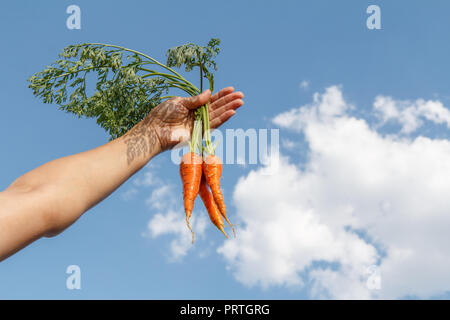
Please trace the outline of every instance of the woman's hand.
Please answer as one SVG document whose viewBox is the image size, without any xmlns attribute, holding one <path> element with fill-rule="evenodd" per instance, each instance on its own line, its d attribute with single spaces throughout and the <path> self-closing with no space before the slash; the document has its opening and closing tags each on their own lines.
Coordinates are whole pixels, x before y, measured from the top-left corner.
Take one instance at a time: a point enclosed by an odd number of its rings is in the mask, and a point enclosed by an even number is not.
<svg viewBox="0 0 450 320">
<path fill-rule="evenodd" d="M 212 96 L 208 89 L 198 96 L 185 98 L 175 97 L 163 102 L 150 112 L 148 116 L 158 138 L 160 145 L 162 151 L 172 148 L 178 144 L 189 141 L 193 126 L 195 109 L 205 104 L 210 100 L 209 108 L 211 128 L 217 128 L 235 114 L 235 110 L 244 104 L 242 92 L 233 92 L 235 88 L 229 87 L 220 91 Z"/>
<path fill-rule="evenodd" d="M 228 87 L 221 90 L 212 96 L 208 89 L 199 95 L 185 98 L 175 97 L 165 101 L 156 107 L 137 125 L 130 130 L 123 138 L 128 148 L 127 152 L 129 164 L 138 158 L 145 159 L 158 153 L 172 148 L 181 143 L 189 141 L 194 122 L 194 111 L 209 101 L 210 125 L 212 129 L 217 128 L 235 114 L 235 110 L 244 104 L 242 99 L 244 96 L 242 92 L 234 92 L 234 87 Z"/>
</svg>

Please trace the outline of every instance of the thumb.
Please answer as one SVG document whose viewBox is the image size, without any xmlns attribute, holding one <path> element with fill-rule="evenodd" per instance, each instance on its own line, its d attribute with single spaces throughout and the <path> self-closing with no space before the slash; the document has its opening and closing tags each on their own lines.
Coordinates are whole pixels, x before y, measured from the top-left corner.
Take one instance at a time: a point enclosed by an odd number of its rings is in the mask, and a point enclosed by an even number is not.
<svg viewBox="0 0 450 320">
<path fill-rule="evenodd" d="M 185 107 L 191 110 L 195 109 L 207 103 L 211 97 L 211 93 L 209 89 L 208 89 L 196 96 L 184 98 L 182 102 Z"/>
</svg>

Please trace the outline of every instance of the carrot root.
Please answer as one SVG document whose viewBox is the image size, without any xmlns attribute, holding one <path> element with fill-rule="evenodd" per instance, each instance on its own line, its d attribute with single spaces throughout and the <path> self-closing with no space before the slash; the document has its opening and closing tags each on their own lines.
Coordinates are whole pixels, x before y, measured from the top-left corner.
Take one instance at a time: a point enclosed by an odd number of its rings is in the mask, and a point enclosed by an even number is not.
<svg viewBox="0 0 450 320">
<path fill-rule="evenodd" d="M 186 217 L 186 223 L 188 228 L 191 232 L 192 236 L 192 244 L 194 244 L 194 232 L 190 225 L 189 219 L 190 218 Z"/>
<path fill-rule="evenodd" d="M 206 208 L 211 221 L 225 236 L 228 240 L 228 236 L 224 230 L 224 226 L 221 213 L 217 206 L 211 193 L 208 189 L 207 183 L 205 177 L 202 177 L 201 181 L 199 194 Z"/>
<path fill-rule="evenodd" d="M 220 231 L 224 234 L 227 239 L 228 239 L 228 236 L 224 230 L 224 227 L 222 226 L 220 226 L 218 227 Z"/>
<path fill-rule="evenodd" d="M 184 204 L 186 215 L 186 222 L 188 227 L 192 234 L 192 244 L 194 241 L 194 233 L 190 225 L 189 220 L 193 210 L 195 199 L 199 193 L 200 183 L 202 175 L 202 158 L 198 155 L 192 152 L 185 154 L 182 158 L 180 165 L 180 174 L 183 184 L 183 192 Z"/>
<path fill-rule="evenodd" d="M 234 237 L 236 238 L 236 233 L 234 227 L 225 215 L 224 218 L 225 219 L 229 226 L 230 227 L 231 227 Z"/>
<path fill-rule="evenodd" d="M 220 158 L 214 155 L 208 155 L 203 163 L 203 172 L 208 184 L 210 187 L 214 200 L 218 207 L 222 216 L 231 228 L 233 232 L 234 237 L 236 237 L 236 233 L 234 227 L 228 219 L 226 213 L 226 208 L 224 198 L 222 192 L 220 188 L 220 180 L 222 172 L 222 164 Z"/>
</svg>

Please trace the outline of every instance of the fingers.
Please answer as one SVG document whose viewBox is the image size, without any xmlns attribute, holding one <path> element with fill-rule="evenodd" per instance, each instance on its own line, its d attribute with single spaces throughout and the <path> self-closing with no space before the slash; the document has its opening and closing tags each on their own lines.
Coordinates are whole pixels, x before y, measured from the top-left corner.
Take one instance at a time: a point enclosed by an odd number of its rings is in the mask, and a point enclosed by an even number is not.
<svg viewBox="0 0 450 320">
<path fill-rule="evenodd" d="M 205 104 L 209 101 L 210 119 L 210 128 L 215 129 L 232 117 L 236 112 L 235 110 L 244 104 L 243 98 L 244 94 L 241 92 L 234 92 L 234 87 L 227 87 L 211 96 L 210 90 L 206 90 L 202 93 L 196 96 L 187 98 L 183 98 L 182 103 L 185 107 L 191 110 L 195 109 Z"/>
<path fill-rule="evenodd" d="M 234 92 L 234 87 L 228 87 L 221 90 L 217 93 L 211 97 L 210 109 L 210 124 L 211 128 L 216 128 L 225 122 L 235 114 L 235 110 L 243 105 L 245 102 L 241 99 L 245 96 L 242 92 Z"/>
<path fill-rule="evenodd" d="M 234 110 L 228 110 L 210 121 L 210 126 L 213 130 L 214 129 L 218 127 L 228 120 L 230 118 L 236 113 Z"/>
<path fill-rule="evenodd" d="M 218 108 L 214 110 L 210 110 L 210 119 L 212 120 L 229 110 L 235 110 L 242 106 L 245 102 L 237 96 L 231 100 Z"/>
<path fill-rule="evenodd" d="M 222 89 L 218 92 L 213 95 L 212 96 L 210 100 L 210 104 L 212 104 L 217 100 L 222 97 L 231 93 L 234 91 L 234 88 L 230 86 Z"/>
<path fill-rule="evenodd" d="M 191 97 L 183 98 L 182 103 L 186 108 L 192 110 L 197 108 L 207 103 L 211 97 L 211 93 L 209 89 L 206 90 L 197 96 Z"/>
<path fill-rule="evenodd" d="M 229 92 L 219 97 L 215 101 L 210 104 L 210 112 L 220 109 L 229 103 L 235 101 L 233 100 L 242 99 L 244 96 L 242 92 Z"/>
</svg>

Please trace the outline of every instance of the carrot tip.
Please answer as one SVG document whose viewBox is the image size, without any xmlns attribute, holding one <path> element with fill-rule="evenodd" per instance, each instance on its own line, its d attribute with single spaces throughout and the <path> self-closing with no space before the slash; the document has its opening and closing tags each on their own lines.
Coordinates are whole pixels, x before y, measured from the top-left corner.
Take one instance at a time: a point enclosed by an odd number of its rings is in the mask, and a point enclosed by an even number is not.
<svg viewBox="0 0 450 320">
<path fill-rule="evenodd" d="M 225 236 L 228 240 L 228 235 L 226 233 L 223 228 L 223 226 L 220 226 L 219 229 Z"/>
<path fill-rule="evenodd" d="M 234 227 L 230 222 L 226 216 L 225 215 L 225 219 L 230 227 L 231 227 L 234 237 L 236 238 L 236 233 Z"/>
<path fill-rule="evenodd" d="M 192 244 L 194 244 L 194 233 L 190 225 L 188 218 L 186 218 L 186 222 L 188 227 L 192 234 Z"/>
</svg>

